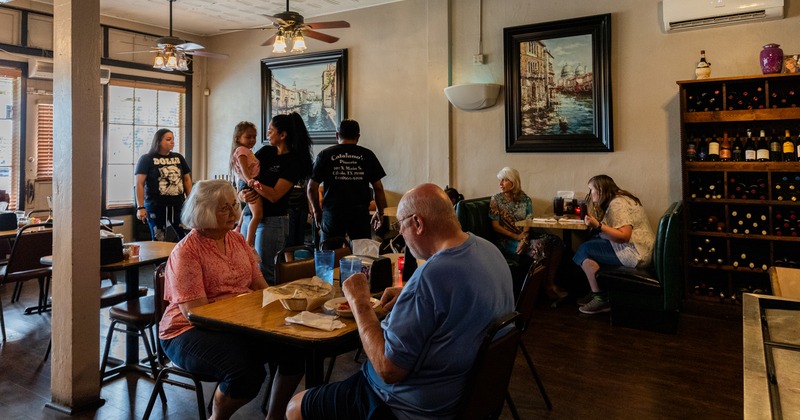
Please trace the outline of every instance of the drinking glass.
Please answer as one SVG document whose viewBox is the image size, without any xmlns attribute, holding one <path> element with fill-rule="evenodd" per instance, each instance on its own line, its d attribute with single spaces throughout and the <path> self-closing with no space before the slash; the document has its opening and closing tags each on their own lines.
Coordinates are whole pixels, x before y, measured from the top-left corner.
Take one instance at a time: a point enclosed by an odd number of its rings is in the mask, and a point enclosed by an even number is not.
<svg viewBox="0 0 800 420">
<path fill-rule="evenodd" d="M 334 257 L 334 250 L 315 250 L 314 255 L 316 275 L 329 284 L 333 285 Z"/>
<path fill-rule="evenodd" d="M 554 214 L 557 216 L 562 216 L 564 213 L 564 198 L 562 197 L 555 197 L 554 200 Z"/>
<path fill-rule="evenodd" d="M 353 274 L 361 273 L 362 269 L 362 260 L 356 256 L 351 255 L 344 257 L 340 260 L 340 279 L 342 283 L 349 278 Z"/>
</svg>

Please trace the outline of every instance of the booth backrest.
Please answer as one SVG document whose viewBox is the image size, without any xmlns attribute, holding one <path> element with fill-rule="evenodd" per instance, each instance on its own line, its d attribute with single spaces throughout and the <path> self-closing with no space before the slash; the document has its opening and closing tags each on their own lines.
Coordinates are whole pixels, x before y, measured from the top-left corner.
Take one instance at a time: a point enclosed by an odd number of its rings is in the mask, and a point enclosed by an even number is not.
<svg viewBox="0 0 800 420">
<path fill-rule="evenodd" d="M 477 198 L 459 201 L 455 207 L 455 211 L 463 231 L 472 233 L 483 238 L 493 242 L 495 234 L 489 216 L 489 207 L 490 197 Z"/>
<path fill-rule="evenodd" d="M 653 259 L 655 273 L 660 282 L 663 289 L 665 310 L 671 310 L 678 309 L 683 295 L 682 254 L 682 213 L 683 207 L 681 201 L 672 204 L 662 216 L 659 222 Z"/>
</svg>

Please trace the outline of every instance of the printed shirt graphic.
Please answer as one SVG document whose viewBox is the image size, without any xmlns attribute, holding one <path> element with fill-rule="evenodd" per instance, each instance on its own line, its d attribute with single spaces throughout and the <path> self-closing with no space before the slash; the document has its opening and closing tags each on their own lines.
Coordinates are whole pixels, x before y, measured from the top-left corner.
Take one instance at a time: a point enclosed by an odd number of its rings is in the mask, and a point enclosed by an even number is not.
<svg viewBox="0 0 800 420">
<path fill-rule="evenodd" d="M 370 185 L 387 175 L 374 153 L 368 149 L 354 144 L 342 144 L 330 147 L 320 152 L 315 162 L 312 174 L 312 179 L 317 182 L 322 183 L 324 187 L 323 196 L 323 208 L 327 210 L 346 208 L 353 208 L 368 207 L 372 197 Z"/>
<path fill-rule="evenodd" d="M 183 179 L 184 175 L 190 173 L 190 169 L 183 156 L 177 153 L 172 152 L 166 156 L 155 154 L 147 154 L 142 156 L 137 164 L 135 174 L 146 174 L 145 189 L 145 201 L 168 205 L 181 203 L 184 199 L 184 190 Z"/>
</svg>

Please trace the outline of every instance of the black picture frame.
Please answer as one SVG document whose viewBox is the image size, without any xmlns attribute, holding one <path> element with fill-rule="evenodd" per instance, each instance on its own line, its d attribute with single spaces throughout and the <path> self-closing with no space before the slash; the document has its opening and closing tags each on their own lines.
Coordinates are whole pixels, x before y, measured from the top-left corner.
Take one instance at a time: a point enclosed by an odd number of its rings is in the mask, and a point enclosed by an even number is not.
<svg viewBox="0 0 800 420">
<path fill-rule="evenodd" d="M 558 21 L 504 28 L 505 85 L 506 89 L 506 152 L 613 152 L 611 82 L 611 14 L 604 14 Z"/>
<path fill-rule="evenodd" d="M 336 130 L 339 124 L 346 115 L 346 101 L 347 49 L 267 58 L 262 59 L 262 142 L 267 142 L 267 130 L 270 120 L 274 115 L 296 111 L 302 116 L 314 144 L 336 144 Z"/>
</svg>

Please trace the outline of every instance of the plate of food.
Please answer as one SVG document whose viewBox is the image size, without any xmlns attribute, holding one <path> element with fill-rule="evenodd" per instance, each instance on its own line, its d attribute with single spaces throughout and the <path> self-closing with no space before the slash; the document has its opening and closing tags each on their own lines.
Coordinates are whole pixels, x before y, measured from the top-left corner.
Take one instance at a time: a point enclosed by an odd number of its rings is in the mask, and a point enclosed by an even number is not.
<svg viewBox="0 0 800 420">
<path fill-rule="evenodd" d="M 353 315 L 349 303 L 344 296 L 326 301 L 323 305 L 324 312 L 327 314 L 336 314 L 340 316 L 353 318 Z M 372 307 L 375 309 L 380 306 L 380 301 L 375 298 L 371 298 Z"/>
</svg>

